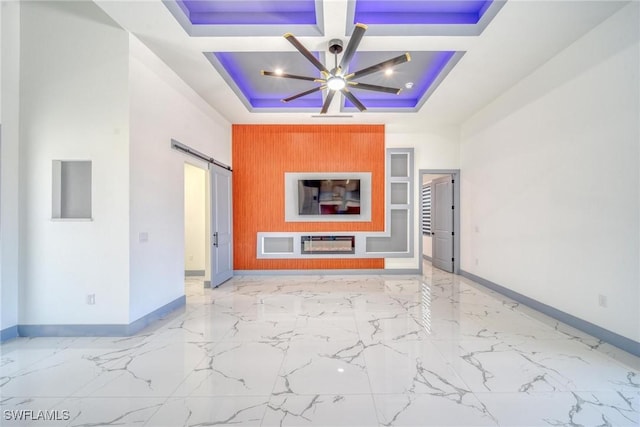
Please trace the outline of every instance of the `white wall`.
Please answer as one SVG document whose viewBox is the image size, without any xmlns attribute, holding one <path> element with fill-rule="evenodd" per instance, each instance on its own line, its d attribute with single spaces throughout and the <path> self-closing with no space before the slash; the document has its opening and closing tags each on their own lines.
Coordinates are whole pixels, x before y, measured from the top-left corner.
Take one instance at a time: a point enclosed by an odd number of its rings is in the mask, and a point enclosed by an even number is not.
<svg viewBox="0 0 640 427">
<path fill-rule="evenodd" d="M 420 200 L 420 192 L 419 169 L 459 169 L 459 128 L 455 126 L 424 129 L 420 132 L 406 133 L 386 131 L 386 148 L 414 148 L 414 207 L 414 250 L 414 256 L 410 258 L 385 258 L 385 269 L 418 269 L 422 260 L 422 254 L 420 250 L 420 239 L 422 234 L 419 228 L 420 214 L 419 204 Z"/>
<path fill-rule="evenodd" d="M 139 41 L 120 28 L 91 2 L 23 2 L 22 6 L 20 78 L 20 183 L 21 187 L 20 284 L 5 287 L 5 277 L 12 271 L 3 268 L 3 329 L 15 325 L 98 324 L 127 324 L 183 296 L 184 284 L 184 155 L 170 148 L 170 139 L 174 138 L 230 165 L 230 125 L 206 104 Z M 52 164 L 52 160 L 92 160 L 92 221 L 51 221 Z M 4 320 L 12 312 L 4 307 L 7 293 L 19 288 L 18 321 Z M 87 294 L 95 294 L 96 305 L 86 304 Z M 3 175 L 3 214 L 5 197 L 18 193 L 4 192 L 5 180 Z M 147 241 L 140 241 L 141 233 L 146 233 Z M 3 230 L 8 223 L 3 216 Z"/>
<path fill-rule="evenodd" d="M 206 238 L 207 236 L 205 211 L 206 213 L 205 198 L 207 171 L 199 167 L 186 163 L 184 167 L 185 197 L 184 205 L 185 209 L 185 270 L 190 271 L 204 271 L 206 266 L 205 258 Z"/>
<path fill-rule="evenodd" d="M 24 207 L 21 242 L 21 271 L 19 324 L 120 324 L 128 322 L 128 284 L 129 258 L 127 241 L 129 236 L 128 221 L 129 180 L 128 163 L 128 35 L 91 2 L 21 2 L 21 37 L 20 132 L 21 150 L 20 175 Z M 92 200 L 93 221 L 51 221 L 52 161 L 57 160 L 91 160 L 93 165 Z M 95 294 L 96 305 L 86 305 L 86 294 Z"/>
<path fill-rule="evenodd" d="M 640 341 L 640 134 L 639 121 L 640 41 L 639 2 L 633 3 L 580 39 L 518 84 L 463 125 L 461 143 L 462 269 L 629 338 Z M 598 294 L 608 298 L 608 308 L 598 307 Z"/>
<path fill-rule="evenodd" d="M 0 331 L 18 325 L 19 264 L 20 195 L 19 186 L 19 110 L 20 28 L 20 2 L 0 2 L 0 107 L 1 134 L 0 139 Z"/>
<path fill-rule="evenodd" d="M 131 230 L 130 249 L 131 255 L 130 294 L 131 302 L 130 317 L 132 321 L 184 295 L 185 224 L 184 219 L 184 164 L 188 157 L 170 148 L 170 142 L 172 138 L 210 156 L 226 164 L 231 164 L 231 126 L 204 102 L 137 39 L 131 35 L 130 42 L 131 55 L 130 60 L 131 184 Z M 140 232 L 148 233 L 148 242 L 139 242 Z"/>
<path fill-rule="evenodd" d="M 4 3 L 0 3 L 0 47 L 2 47 L 3 33 L 2 28 L 6 25 L 10 25 L 10 21 L 8 19 L 6 24 L 3 25 L 2 17 L 4 8 L 5 8 Z M 3 55 L 4 49 L 0 49 L 0 82 L 2 82 L 2 71 Z M 0 125 L 2 122 L 2 101 L 1 103 L 2 97 L 2 84 L 0 84 Z M 19 37 L 18 40 L 19 43 Z"/>
</svg>

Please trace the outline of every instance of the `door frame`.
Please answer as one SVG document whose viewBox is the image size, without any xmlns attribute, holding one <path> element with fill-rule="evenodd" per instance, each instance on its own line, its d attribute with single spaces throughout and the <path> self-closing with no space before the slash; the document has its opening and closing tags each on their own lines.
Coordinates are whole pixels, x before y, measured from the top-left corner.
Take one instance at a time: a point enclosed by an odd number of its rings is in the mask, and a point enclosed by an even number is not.
<svg viewBox="0 0 640 427">
<path fill-rule="evenodd" d="M 454 195 L 453 199 L 454 207 L 454 221 L 453 225 L 454 233 L 454 237 L 453 241 L 454 247 L 454 253 L 453 274 L 459 274 L 461 265 L 460 250 L 461 233 L 460 220 L 460 169 L 420 169 L 418 175 L 419 182 L 418 189 L 419 199 L 418 212 L 418 229 L 420 234 L 419 243 L 419 272 L 423 275 L 423 254 L 422 221 L 421 209 L 422 203 L 422 184 L 424 175 L 434 174 L 445 175 L 451 175 L 454 181 Z"/>
<path fill-rule="evenodd" d="M 211 280 L 210 249 L 211 242 L 210 227 L 211 198 L 210 197 L 210 176 L 209 165 L 208 163 L 199 161 L 199 159 L 189 158 L 183 162 L 183 182 L 184 184 L 186 174 L 185 167 L 187 164 L 203 171 L 205 176 L 204 181 L 204 192 L 203 196 L 205 209 L 204 213 L 205 219 L 204 229 L 205 233 L 205 246 L 204 250 L 205 264 L 204 287 L 210 287 Z M 186 226 L 186 216 L 183 220 L 183 230 Z M 186 206 L 184 196 L 183 198 L 183 211 Z"/>
<path fill-rule="evenodd" d="M 201 161 L 207 166 L 202 167 L 207 171 L 205 185 L 205 203 L 206 211 L 205 215 L 208 219 L 205 223 L 206 240 L 206 245 L 205 255 L 208 261 L 205 265 L 205 274 L 204 287 L 211 287 L 212 279 L 211 280 L 212 270 L 211 260 L 212 258 L 211 243 L 212 237 L 210 228 L 213 205 L 214 201 L 211 195 L 212 188 L 211 177 L 211 171 L 213 166 L 219 167 L 232 173 L 232 167 L 218 161 L 212 157 L 190 147 L 172 138 L 170 141 L 171 148 L 184 154 L 188 155 L 190 159 L 198 159 L 197 163 L 187 162 L 194 166 L 201 167 Z M 231 241 L 233 245 L 233 227 L 231 233 Z M 184 212 L 184 196 L 183 194 L 182 203 Z M 184 186 L 184 165 L 182 171 Z M 184 230 L 185 224 L 182 225 Z M 232 276 L 234 270 L 232 268 Z"/>
</svg>

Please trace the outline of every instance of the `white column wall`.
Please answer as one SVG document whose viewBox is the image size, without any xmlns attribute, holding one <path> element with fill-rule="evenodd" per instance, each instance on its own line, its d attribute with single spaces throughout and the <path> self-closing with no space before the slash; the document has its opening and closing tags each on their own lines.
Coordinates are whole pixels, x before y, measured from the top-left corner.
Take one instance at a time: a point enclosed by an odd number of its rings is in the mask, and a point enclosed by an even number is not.
<svg viewBox="0 0 640 427">
<path fill-rule="evenodd" d="M 0 2 L 0 123 L 1 127 L 0 146 L 0 331 L 15 327 L 18 323 L 19 263 L 20 196 L 19 185 L 19 116 L 20 23 L 20 2 Z"/>
<path fill-rule="evenodd" d="M 435 128 L 430 128 L 417 132 L 410 132 L 404 133 L 386 130 L 386 148 L 414 148 L 414 174 L 415 180 L 413 200 L 414 204 L 414 216 L 413 220 L 414 230 L 414 256 L 410 258 L 385 258 L 385 269 L 419 269 L 422 261 L 422 254 L 420 250 L 420 241 L 422 234 L 419 229 L 420 213 L 420 194 L 421 188 L 419 180 L 419 169 L 459 169 L 459 126 L 443 126 Z"/>
<path fill-rule="evenodd" d="M 640 127 L 640 43 L 639 2 L 632 3 L 577 41 L 492 103 L 463 125 L 461 141 L 462 213 L 462 269 L 631 339 L 640 340 Z M 607 308 L 599 306 L 599 295 L 607 297 Z"/>
<path fill-rule="evenodd" d="M 135 37 L 131 35 L 130 42 L 131 55 L 130 79 L 131 165 L 131 199 L 130 250 L 131 254 L 130 291 L 131 304 L 130 321 L 134 321 L 148 313 L 183 296 L 184 292 L 185 245 L 184 208 L 184 163 L 189 157 L 170 148 L 171 139 L 177 140 L 226 164 L 231 163 L 231 125 L 212 109 Z M 148 233 L 148 242 L 139 242 L 140 233 Z"/>
<path fill-rule="evenodd" d="M 128 35 L 91 2 L 21 2 L 20 138 L 21 148 L 20 175 L 24 211 L 21 217 L 21 271 L 19 321 L 21 325 L 92 324 L 128 324 L 129 286 L 128 219 L 129 182 L 128 157 Z M 92 164 L 92 221 L 51 221 L 52 160 L 90 160 Z M 87 294 L 95 294 L 95 305 L 87 305 Z"/>
</svg>

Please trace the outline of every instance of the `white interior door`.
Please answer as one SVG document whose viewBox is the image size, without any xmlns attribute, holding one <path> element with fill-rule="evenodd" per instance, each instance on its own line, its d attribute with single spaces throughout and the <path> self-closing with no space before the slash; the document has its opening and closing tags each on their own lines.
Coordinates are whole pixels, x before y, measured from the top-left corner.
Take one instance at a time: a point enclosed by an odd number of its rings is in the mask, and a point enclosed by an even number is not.
<svg viewBox="0 0 640 427">
<path fill-rule="evenodd" d="M 232 201 L 232 188 L 231 171 L 216 165 L 210 165 L 211 181 L 211 240 L 211 286 L 216 287 L 233 276 Z"/>
<path fill-rule="evenodd" d="M 454 212 L 453 181 L 451 176 L 447 176 L 433 180 L 431 185 L 432 189 L 432 265 L 448 272 L 453 272 L 454 264 Z"/>
</svg>

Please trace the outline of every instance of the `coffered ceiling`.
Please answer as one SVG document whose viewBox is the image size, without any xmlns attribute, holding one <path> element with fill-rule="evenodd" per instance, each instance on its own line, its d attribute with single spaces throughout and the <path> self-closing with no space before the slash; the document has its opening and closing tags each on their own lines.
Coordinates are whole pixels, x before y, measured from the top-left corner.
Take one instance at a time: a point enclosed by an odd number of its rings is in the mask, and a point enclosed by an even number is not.
<svg viewBox="0 0 640 427">
<path fill-rule="evenodd" d="M 459 124 L 627 3 L 623 1 L 495 0 L 180 0 L 121 1 L 97 0 L 97 4 L 121 26 L 136 35 L 204 99 L 232 123 L 290 123 L 369 122 L 386 123 L 408 129 L 433 124 Z M 347 47 L 356 23 L 366 24 L 367 29 L 349 66 L 349 73 L 407 53 L 412 60 L 394 67 L 392 72 L 379 71 L 361 78 L 358 82 L 401 89 L 399 95 L 353 88 L 352 93 L 367 107 L 362 113 L 342 96 L 336 96 L 325 116 L 318 114 L 329 89 L 320 90 L 286 103 L 282 99 L 318 86 L 323 83 L 264 76 L 260 70 L 277 71 L 323 79 L 322 75 L 283 35 L 290 32 L 330 71 L 339 62 L 342 54 L 335 56 L 328 51 L 329 41 L 337 38 Z"/>
</svg>

